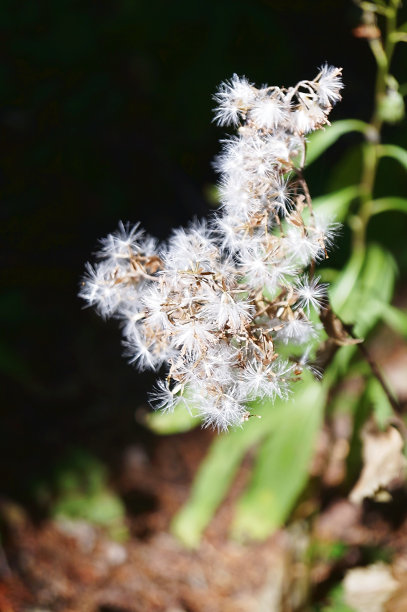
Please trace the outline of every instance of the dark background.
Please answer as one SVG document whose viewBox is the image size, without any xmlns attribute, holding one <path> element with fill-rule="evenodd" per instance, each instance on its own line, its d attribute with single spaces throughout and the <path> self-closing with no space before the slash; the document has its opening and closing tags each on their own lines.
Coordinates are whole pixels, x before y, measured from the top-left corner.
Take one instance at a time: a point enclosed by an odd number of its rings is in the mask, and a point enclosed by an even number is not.
<svg viewBox="0 0 407 612">
<path fill-rule="evenodd" d="M 121 357 L 120 334 L 114 322 L 106 324 L 90 310 L 84 310 L 77 293 L 85 261 L 91 258 L 99 238 L 116 229 L 118 220 L 140 221 L 149 232 L 164 239 L 172 228 L 207 213 L 211 205 L 209 193 L 217 178 L 210 166 L 224 132 L 211 122 L 212 95 L 220 82 L 235 73 L 244 74 L 257 84 L 291 85 L 304 78 L 313 78 L 323 62 L 343 67 L 344 99 L 333 111 L 333 119 L 352 117 L 370 120 L 375 67 L 366 41 L 354 38 L 351 30 L 359 24 L 359 9 L 349 1 L 208 0 L 204 2 L 119 0 L 36 2 L 4 1 L 0 14 L 1 46 L 1 200 L 3 264 L 0 303 L 2 330 L 0 341 L 0 368 L 2 376 L 0 494 L 31 504 L 33 481 L 45 477 L 49 469 L 69 448 L 85 447 L 112 467 L 126 442 L 141 439 L 153 445 L 154 439 L 135 419 L 136 409 L 146 402 L 146 392 L 154 378 L 137 374 Z M 348 149 L 361 140 L 355 135 L 344 138 L 307 173 L 313 195 L 319 195 L 358 176 L 358 155 Z M 401 267 L 400 287 L 406 271 L 405 219 L 399 214 L 370 226 L 371 237 L 390 246 Z M 378 195 L 406 193 L 404 172 L 384 161 L 378 185 Z M 402 82 L 407 72 L 407 50 L 400 44 L 395 57 L 394 73 Z M 406 124 L 387 128 L 385 139 L 406 145 Z M 347 257 L 347 230 L 332 261 L 339 266 Z"/>
</svg>

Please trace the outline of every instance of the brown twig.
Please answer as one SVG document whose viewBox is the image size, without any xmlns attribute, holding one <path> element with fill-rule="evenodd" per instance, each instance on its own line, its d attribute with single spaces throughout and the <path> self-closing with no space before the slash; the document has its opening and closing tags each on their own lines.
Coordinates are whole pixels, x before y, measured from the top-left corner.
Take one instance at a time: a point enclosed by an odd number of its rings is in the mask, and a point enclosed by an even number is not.
<svg viewBox="0 0 407 612">
<path fill-rule="evenodd" d="M 393 395 L 378 366 L 364 343 L 361 343 L 357 345 L 359 349 L 366 361 L 369 365 L 373 374 L 381 386 L 383 390 L 386 395 L 389 402 L 393 409 L 396 414 L 402 414 L 402 410 L 399 402 Z"/>
<path fill-rule="evenodd" d="M 377 364 L 364 342 L 360 342 L 358 345 L 359 350 L 368 364 L 374 376 L 381 386 L 390 404 L 397 415 L 402 414 L 402 410 L 400 404 L 396 398 L 394 397 Z M 345 329 L 352 338 L 356 339 L 352 326 L 342 322 Z"/>
<path fill-rule="evenodd" d="M 377 364 L 373 358 L 364 341 L 360 339 L 354 334 L 352 325 L 344 323 L 338 315 L 333 310 L 329 303 L 325 308 L 321 310 L 320 318 L 328 337 L 324 344 L 320 353 L 324 360 L 324 369 L 331 362 L 337 350 L 342 346 L 357 344 L 360 351 L 366 361 L 370 367 L 372 373 L 381 386 L 392 408 L 396 415 L 402 414 L 402 410 L 400 404 L 392 393 Z"/>
</svg>

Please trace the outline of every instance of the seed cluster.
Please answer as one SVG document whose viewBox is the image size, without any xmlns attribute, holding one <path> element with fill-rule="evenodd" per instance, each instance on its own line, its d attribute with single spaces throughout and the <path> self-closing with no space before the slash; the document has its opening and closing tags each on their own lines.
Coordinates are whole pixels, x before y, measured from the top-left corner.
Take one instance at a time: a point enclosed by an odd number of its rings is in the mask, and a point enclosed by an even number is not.
<svg viewBox="0 0 407 612">
<path fill-rule="evenodd" d="M 302 172 L 305 160 L 306 134 L 327 124 L 332 105 L 340 99 L 341 69 L 323 66 L 314 81 L 302 81 L 292 88 L 266 87 L 258 89 L 244 78 L 235 76 L 221 85 L 214 98 L 216 102 L 215 119 L 219 124 L 237 126 L 237 135 L 226 139 L 215 165 L 221 176 L 219 187 L 221 209 L 211 220 L 192 223 L 188 228 L 175 230 L 165 244 L 159 244 L 138 227 L 119 223 L 119 230 L 103 239 L 94 266 L 88 264 L 80 295 L 104 317 L 115 317 L 121 321 L 127 354 L 140 370 L 166 368 L 166 378 L 159 380 L 150 398 L 154 408 L 170 411 L 180 402 L 197 411 L 205 424 L 224 430 L 241 423 L 250 416 L 248 401 L 266 397 L 287 398 L 292 383 L 306 365 L 310 342 L 316 335 L 315 325 L 310 320 L 311 311 L 319 311 L 325 297 L 325 288 L 314 275 L 315 263 L 325 258 L 335 236 L 336 224 L 315 214 Z M 285 344 L 303 346 L 303 356 L 287 360 L 279 355 L 279 346 Z"/>
</svg>

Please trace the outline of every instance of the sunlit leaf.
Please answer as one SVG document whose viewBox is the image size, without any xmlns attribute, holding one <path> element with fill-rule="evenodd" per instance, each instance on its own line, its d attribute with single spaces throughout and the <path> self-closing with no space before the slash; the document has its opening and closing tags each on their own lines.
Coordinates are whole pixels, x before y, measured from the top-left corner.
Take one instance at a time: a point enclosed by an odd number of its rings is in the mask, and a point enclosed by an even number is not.
<svg viewBox="0 0 407 612">
<path fill-rule="evenodd" d="M 74 519 L 82 519 L 97 524 L 109 526 L 113 522 L 122 520 L 125 514 L 125 510 L 124 505 L 120 498 L 112 492 L 106 489 L 98 492 L 92 495 L 86 495 L 78 491 L 62 497 L 55 502 L 53 509 L 53 516 L 56 518 L 64 517 Z"/>
<path fill-rule="evenodd" d="M 366 133 L 369 129 L 369 125 L 363 121 L 352 119 L 347 120 L 342 120 L 335 122 L 324 130 L 320 130 L 309 136 L 309 141 L 307 147 L 307 152 L 306 163 L 308 166 L 320 156 L 326 150 L 331 146 L 343 135 L 347 133 L 356 131 L 357 132 Z"/>
<path fill-rule="evenodd" d="M 199 544 L 202 533 L 212 518 L 217 508 L 225 496 L 247 451 L 257 443 L 284 418 L 286 406 L 284 400 L 271 405 L 258 406 L 254 411 L 257 415 L 262 417 L 260 420 L 254 417 L 245 423 L 243 427 L 218 436 L 212 444 L 195 477 L 189 500 L 176 515 L 172 524 L 172 531 L 187 547 L 195 547 Z"/>
<path fill-rule="evenodd" d="M 393 409 L 387 396 L 378 380 L 372 376 L 368 383 L 367 390 L 368 396 L 372 405 L 377 424 L 380 428 L 384 428 L 388 421 L 393 415 Z"/>
<path fill-rule="evenodd" d="M 383 316 L 384 309 L 382 304 L 389 304 L 392 298 L 396 273 L 397 269 L 393 258 L 390 253 L 378 245 L 371 244 L 364 253 L 355 252 L 344 269 L 330 288 L 330 298 L 335 313 L 345 322 L 354 326 L 354 335 L 359 338 L 365 338 Z M 344 374 L 357 348 L 356 346 L 342 347 L 335 357 L 331 367 L 331 376 Z"/>
<path fill-rule="evenodd" d="M 316 435 L 320 427 L 327 392 L 322 384 L 312 380 L 302 381 L 292 400 L 286 403 L 284 416 L 262 445 L 253 472 L 251 483 L 239 501 L 232 529 L 233 536 L 238 538 L 263 539 L 284 523 L 291 512 L 298 497 L 305 486 L 308 478 L 308 472 Z"/>
<path fill-rule="evenodd" d="M 395 331 L 401 335 L 407 338 L 407 312 L 389 304 L 380 301 L 379 307 L 383 321 L 390 327 Z"/>
<path fill-rule="evenodd" d="M 392 211 L 398 211 L 402 212 L 407 213 L 407 198 L 397 197 L 387 197 L 374 200 L 372 204 L 373 204 L 373 214 L 378 214 L 383 212 Z"/>
<path fill-rule="evenodd" d="M 332 268 L 328 268 L 322 267 L 318 272 L 318 273 L 321 278 L 323 282 L 332 283 L 333 283 L 338 279 L 340 272 L 339 270 Z"/>
<path fill-rule="evenodd" d="M 400 42 L 407 42 L 407 33 L 403 32 L 396 32 L 398 31 L 391 33 L 389 37 L 390 40 L 395 43 Z"/>
<path fill-rule="evenodd" d="M 356 252 L 331 288 L 330 292 L 331 300 L 334 310 L 346 323 L 355 324 L 355 334 L 360 337 L 366 335 L 374 326 L 380 318 L 381 314 L 380 302 L 388 303 L 392 299 L 395 277 L 397 269 L 393 258 L 390 253 L 377 244 L 371 244 L 364 254 Z"/>
<path fill-rule="evenodd" d="M 111 537 L 127 537 L 127 528 L 124 521 L 125 513 L 125 507 L 123 502 L 116 492 L 108 486 L 108 475 L 105 465 L 93 455 L 82 449 L 77 448 L 70 451 L 57 463 L 53 467 L 53 476 L 50 483 L 38 483 L 36 493 L 38 500 L 44 499 L 48 500 L 50 514 L 57 519 L 82 520 L 105 527 L 108 531 Z"/>
<path fill-rule="evenodd" d="M 397 268 L 392 255 L 386 250 L 377 244 L 373 244 L 368 247 L 365 260 L 358 283 L 357 291 L 355 291 L 353 305 L 354 312 L 355 332 L 357 335 L 364 336 L 372 329 L 381 317 L 382 309 L 376 298 L 379 296 L 382 303 L 388 303 L 392 299 Z"/>
<path fill-rule="evenodd" d="M 364 388 L 353 408 L 353 425 L 351 435 L 349 442 L 349 451 L 346 460 L 346 483 L 348 488 L 353 487 L 360 474 L 360 472 L 362 465 L 362 449 L 361 432 L 364 425 L 371 414 L 372 409 L 369 394 L 367 388 Z"/>
<path fill-rule="evenodd" d="M 335 221 L 342 222 L 348 213 L 349 207 L 353 200 L 358 197 L 360 190 L 359 186 L 349 186 L 325 196 L 318 197 L 313 200 L 313 207 L 317 212 L 322 214 L 327 217 L 331 217 L 335 219 Z"/>
<path fill-rule="evenodd" d="M 365 142 L 355 138 L 346 148 L 342 156 L 336 161 L 332 159 L 332 166 L 327 178 L 327 191 L 332 192 L 340 190 L 347 186 L 354 186 L 360 184 L 360 178 L 364 162 L 363 157 L 363 153 Z"/>
<path fill-rule="evenodd" d="M 330 296 L 330 300 L 334 310 L 339 316 L 344 317 L 346 313 L 342 312 L 346 303 L 354 290 L 358 278 L 364 261 L 364 252 L 355 251 L 352 255 L 347 264 L 338 276 L 337 280 L 331 286 L 329 292 Z"/>
<path fill-rule="evenodd" d="M 197 413 L 192 410 L 189 412 L 182 403 L 176 406 L 172 412 L 157 411 L 148 413 L 145 417 L 145 425 L 155 433 L 161 435 L 167 435 L 189 431 L 201 424 L 201 420 L 198 418 Z"/>
<path fill-rule="evenodd" d="M 396 160 L 407 170 L 407 150 L 406 150 L 399 146 L 395 145 L 385 144 L 387 145 L 382 145 L 378 147 L 378 153 L 380 157 L 390 157 Z"/>
</svg>

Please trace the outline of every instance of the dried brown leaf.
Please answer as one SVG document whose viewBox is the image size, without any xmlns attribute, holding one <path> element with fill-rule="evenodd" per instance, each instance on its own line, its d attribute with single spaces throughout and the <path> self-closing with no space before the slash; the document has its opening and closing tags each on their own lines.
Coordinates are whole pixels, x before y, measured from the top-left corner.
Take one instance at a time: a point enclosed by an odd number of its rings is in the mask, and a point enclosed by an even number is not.
<svg viewBox="0 0 407 612">
<path fill-rule="evenodd" d="M 378 501 L 389 501 L 389 497 L 386 493 L 387 489 L 393 484 L 399 483 L 405 478 L 406 460 L 402 453 L 404 441 L 400 433 L 395 427 L 391 426 L 384 432 L 375 432 L 369 424 L 362 433 L 364 466 L 360 477 L 350 494 L 350 500 L 355 503 L 361 503 L 364 498 L 374 498 Z"/>
<path fill-rule="evenodd" d="M 391 570 L 390 566 L 383 563 L 378 563 L 364 568 L 355 568 L 348 571 L 343 582 L 345 603 L 351 607 L 357 612 L 384 612 L 384 608 L 385 604 L 398 587 L 398 583 L 393 576 Z"/>
</svg>

